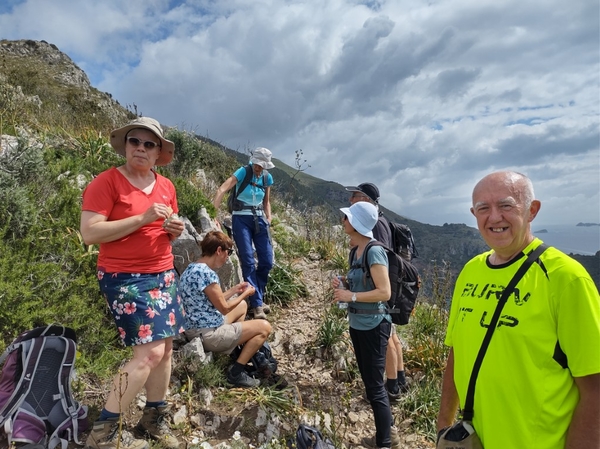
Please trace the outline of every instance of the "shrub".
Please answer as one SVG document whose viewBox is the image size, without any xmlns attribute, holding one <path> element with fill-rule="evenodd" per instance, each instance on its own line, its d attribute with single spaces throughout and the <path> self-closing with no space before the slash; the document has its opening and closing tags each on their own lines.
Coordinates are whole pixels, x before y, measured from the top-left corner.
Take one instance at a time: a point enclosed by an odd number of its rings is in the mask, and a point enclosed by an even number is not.
<svg viewBox="0 0 600 449">
<path fill-rule="evenodd" d="M 326 311 L 317 332 L 317 344 L 325 349 L 329 349 L 343 340 L 344 336 L 348 329 L 348 323 L 346 317 L 346 312 L 338 308 L 337 304 L 332 304 Z"/>
<path fill-rule="evenodd" d="M 273 220 L 271 230 L 274 240 L 276 241 L 280 248 L 287 258 L 291 258 L 304 257 L 308 255 L 312 247 L 309 242 L 282 224 L 277 220 Z"/>
<path fill-rule="evenodd" d="M 305 285 L 301 282 L 301 275 L 300 271 L 294 268 L 289 264 L 282 260 L 282 261 L 275 262 L 274 266 L 269 275 L 268 283 L 266 288 L 265 297 L 267 303 L 272 304 L 277 303 L 282 306 L 288 305 L 291 301 L 309 296 Z M 279 256 L 275 258 L 279 261 Z"/>
<path fill-rule="evenodd" d="M 206 197 L 202 191 L 185 179 L 180 177 L 176 177 L 172 181 L 176 189 L 179 209 L 179 215 L 187 218 L 196 226 L 200 225 L 198 213 L 203 206 L 206 209 L 210 216 L 216 216 L 216 211 L 210 199 Z"/>
<path fill-rule="evenodd" d="M 448 306 L 452 288 L 452 274 L 447 264 L 442 266 L 435 264 L 430 273 L 424 274 L 429 277 L 432 288 L 432 296 L 428 298 L 424 297 L 418 300 L 414 315 L 409 324 L 401 329 L 407 340 L 408 348 L 404 353 L 405 366 L 411 373 L 414 379 L 423 379 L 423 382 L 418 382 L 410 392 L 402 398 L 399 409 L 403 420 L 411 418 L 413 430 L 426 434 L 431 441 L 435 441 L 436 431 L 435 426 L 441 393 L 441 385 L 449 348 L 444 343 L 448 319 Z"/>
<path fill-rule="evenodd" d="M 178 176 L 190 178 L 200 169 L 215 171 L 220 175 L 219 182 L 222 182 L 230 176 L 239 165 L 233 157 L 229 156 L 219 147 L 202 139 L 193 133 L 176 129 L 170 129 L 164 136 L 175 143 L 175 152 L 173 162 L 164 168 L 166 172 L 170 173 L 174 176 Z"/>
<path fill-rule="evenodd" d="M 433 292 L 432 297 L 427 301 L 421 300 L 415 310 L 415 314 L 407 328 L 409 333 L 410 349 L 407 353 L 407 358 L 415 369 L 421 370 L 426 376 L 440 378 L 442 377 L 449 349 L 445 346 L 444 342 L 448 319 L 448 307 L 452 284 L 450 271 L 447 266 L 440 266 L 435 264 L 431 273 Z"/>
<path fill-rule="evenodd" d="M 435 378 L 433 379 L 428 379 L 401 396 L 399 403 L 393 408 L 400 411 L 401 420 L 411 419 L 411 427 L 413 431 L 426 435 L 430 441 L 435 441 L 437 433 L 436 428 L 436 420 L 440 405 L 440 401 L 441 379 Z"/>
</svg>

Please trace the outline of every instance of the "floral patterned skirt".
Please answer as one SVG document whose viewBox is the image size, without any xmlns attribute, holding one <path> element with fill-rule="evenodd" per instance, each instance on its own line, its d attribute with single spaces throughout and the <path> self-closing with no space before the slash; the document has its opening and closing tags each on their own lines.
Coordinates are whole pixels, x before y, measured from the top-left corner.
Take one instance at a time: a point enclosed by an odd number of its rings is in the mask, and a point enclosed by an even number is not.
<svg viewBox="0 0 600 449">
<path fill-rule="evenodd" d="M 172 337 L 182 333 L 185 313 L 181 300 L 178 294 L 176 277 L 174 269 L 154 274 L 106 273 L 100 270 L 97 273 L 100 289 L 111 311 L 120 335 L 121 340 L 125 346 L 132 346 Z"/>
</svg>

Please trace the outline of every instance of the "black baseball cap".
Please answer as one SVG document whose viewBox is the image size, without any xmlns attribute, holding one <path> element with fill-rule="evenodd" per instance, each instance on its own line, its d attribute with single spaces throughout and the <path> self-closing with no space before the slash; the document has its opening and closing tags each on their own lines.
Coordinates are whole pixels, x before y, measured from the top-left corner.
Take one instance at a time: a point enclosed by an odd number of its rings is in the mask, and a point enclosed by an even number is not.
<svg viewBox="0 0 600 449">
<path fill-rule="evenodd" d="M 360 192 L 364 194 L 370 198 L 373 202 L 378 203 L 380 196 L 378 188 L 374 184 L 370 183 L 363 183 L 356 186 L 348 186 L 344 188 L 348 191 L 355 192 Z"/>
</svg>

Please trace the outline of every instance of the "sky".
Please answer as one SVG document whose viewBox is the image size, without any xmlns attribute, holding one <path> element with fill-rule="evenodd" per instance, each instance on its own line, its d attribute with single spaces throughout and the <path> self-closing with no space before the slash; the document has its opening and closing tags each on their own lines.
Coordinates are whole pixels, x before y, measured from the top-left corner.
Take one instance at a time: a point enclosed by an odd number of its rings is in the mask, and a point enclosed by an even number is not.
<svg viewBox="0 0 600 449">
<path fill-rule="evenodd" d="M 149 0 L 2 0 L 0 7 L 0 38 L 44 40 L 55 45 L 85 71 L 94 87 L 111 94 L 120 103 L 170 126 L 192 131 L 242 152 L 260 146 L 271 149 L 275 157 L 294 167 L 298 150 L 302 152 L 302 167 L 308 174 L 344 185 L 373 182 L 380 188 L 382 205 L 406 217 L 429 224 L 460 223 L 476 226 L 470 211 L 472 190 L 477 181 L 494 170 L 515 170 L 530 176 L 542 207 L 535 223 L 575 225 L 579 222 L 600 222 L 600 6 L 598 0 L 300 0 L 199 0 L 187 1 Z"/>
</svg>

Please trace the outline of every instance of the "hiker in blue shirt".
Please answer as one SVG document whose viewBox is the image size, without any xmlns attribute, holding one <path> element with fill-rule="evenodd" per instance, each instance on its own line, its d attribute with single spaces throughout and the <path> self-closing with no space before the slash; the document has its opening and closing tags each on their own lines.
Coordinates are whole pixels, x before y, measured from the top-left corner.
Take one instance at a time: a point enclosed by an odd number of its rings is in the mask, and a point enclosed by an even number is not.
<svg viewBox="0 0 600 449">
<path fill-rule="evenodd" d="M 255 319 L 266 319 L 266 313 L 269 313 L 269 308 L 263 301 L 269 273 L 273 266 L 273 250 L 270 233 L 271 216 L 270 193 L 270 186 L 274 184 L 271 174 L 263 177 L 263 170 L 273 169 L 274 165 L 271 161 L 272 154 L 270 150 L 259 147 L 254 150 L 250 159 L 250 167 L 253 172 L 251 181 L 237 196 L 237 204 L 232 213 L 232 226 L 233 236 L 238 252 L 244 279 L 255 288 L 255 293 L 249 298 L 251 311 Z M 246 175 L 246 167 L 241 167 L 219 187 L 213 201 L 214 206 L 218 210 L 225 193 L 235 187 L 239 188 Z M 256 250 L 257 263 L 254 258 L 254 250 Z"/>
</svg>

